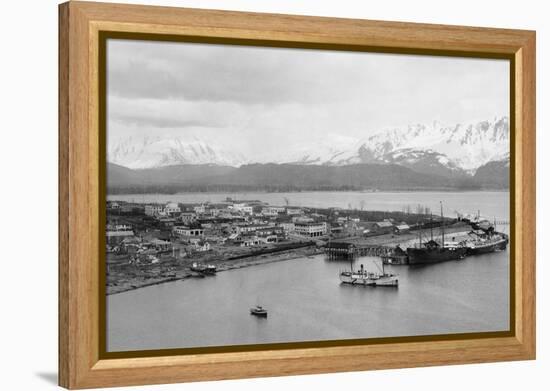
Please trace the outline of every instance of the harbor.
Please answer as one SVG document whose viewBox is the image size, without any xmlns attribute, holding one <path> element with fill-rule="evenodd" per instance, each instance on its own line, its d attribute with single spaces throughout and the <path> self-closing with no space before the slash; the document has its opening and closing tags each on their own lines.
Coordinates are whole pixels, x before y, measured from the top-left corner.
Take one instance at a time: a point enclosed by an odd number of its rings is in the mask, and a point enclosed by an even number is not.
<svg viewBox="0 0 550 391">
<path fill-rule="evenodd" d="M 506 251 L 437 264 L 400 267 L 390 266 L 399 278 L 399 288 L 381 288 L 353 286 L 341 283 L 338 277 L 340 271 L 350 266 L 348 261 L 331 261 L 321 254 L 233 269 L 221 272 L 210 278 L 174 281 L 108 296 L 108 348 L 113 351 L 183 347 L 213 346 L 379 337 L 507 330 L 509 326 L 509 270 Z M 380 262 L 374 257 L 359 257 L 354 260 L 354 268 L 359 270 L 361 262 L 368 270 L 376 270 L 375 262 Z M 258 304 L 269 310 L 267 320 L 249 315 L 249 309 Z"/>
<path fill-rule="evenodd" d="M 493 233 L 462 218 L 441 217 L 439 221 L 434 220 L 432 214 L 404 212 L 292 206 L 275 206 L 259 200 L 240 201 L 228 198 L 219 202 L 185 203 L 137 203 L 122 201 L 108 203 L 106 253 L 107 257 L 107 291 L 108 295 L 162 283 L 190 278 L 201 278 L 221 271 L 325 253 L 328 259 L 347 259 L 365 256 L 380 257 L 384 264 L 422 263 L 426 257 L 414 255 L 428 251 L 425 246 L 439 247 L 444 235 L 434 236 L 434 231 L 446 227 L 448 241 L 439 252 L 459 253 L 466 250 L 466 242 L 471 248 L 468 252 L 495 251 L 495 246 L 487 246 Z M 447 249 L 449 243 L 464 243 L 460 248 Z M 507 237 L 503 237 L 503 249 L 508 241 Z"/>
<path fill-rule="evenodd" d="M 508 234 L 497 231 L 496 218 L 492 224 L 488 219 L 481 217 L 479 213 L 475 216 L 465 216 L 457 213 L 457 219 L 453 222 L 451 227 L 445 227 L 445 220 L 443 214 L 443 205 L 441 202 L 441 216 L 439 222 L 439 235 L 434 235 L 433 215 L 430 216 L 429 232 L 421 227 L 416 227 L 418 238 L 418 243 L 411 243 L 409 238 L 401 238 L 394 247 L 388 245 L 372 244 L 354 241 L 346 241 L 328 242 L 324 249 L 328 259 L 352 259 L 358 256 L 377 256 L 381 258 L 382 264 L 404 265 L 427 264 L 463 259 L 467 256 L 472 256 L 506 250 L 509 240 Z M 445 238 L 445 230 L 447 230 L 447 242 Z M 411 231 L 411 227 L 407 227 L 407 232 Z M 348 273 L 353 273 L 352 268 Z"/>
<path fill-rule="evenodd" d="M 113 351 L 166 348 L 175 346 L 188 347 L 356 338 L 504 330 L 509 328 L 509 249 L 467 256 L 462 259 L 431 264 L 408 264 L 407 249 L 431 240 L 441 241 L 440 226 L 429 227 L 405 230 L 397 228 L 402 221 L 395 219 L 392 230 L 366 235 L 357 223 L 346 216 L 340 223 L 348 232 L 336 230 L 330 238 L 317 237 L 306 239 L 291 236 L 271 245 L 244 247 L 227 244 L 225 258 L 219 258 L 220 247 L 213 246 L 214 250 L 190 253 L 184 257 L 173 248 L 155 256 L 159 261 L 144 258 L 141 262 L 128 263 L 128 254 L 109 253 L 108 305 L 108 348 Z M 365 284 L 364 288 L 345 283 L 340 278 L 341 273 L 350 270 L 360 274 L 362 264 L 365 277 L 368 273 L 393 274 L 398 281 L 398 288 Z M 469 239 L 473 226 L 447 213 L 445 217 L 445 241 L 454 242 Z M 403 213 L 351 210 L 350 215 L 392 218 Z M 269 316 L 253 316 L 249 311 L 258 305 L 269 310 Z M 322 214 L 322 208 L 301 207 L 305 215 Z M 216 272 L 197 279 L 207 265 L 216 266 Z M 508 215 L 505 209 L 495 215 L 498 222 L 507 222 Z M 469 196 L 481 201 L 485 194 L 463 194 L 467 205 Z M 395 248 L 402 248 L 402 263 L 396 262 Z M 331 219 L 335 222 L 346 214 L 345 209 Z M 174 236 L 174 243 L 181 248 L 187 245 Z M 508 226 L 503 223 L 497 230 L 507 230 Z M 321 316 L 326 321 L 321 324 L 317 321 Z"/>
</svg>

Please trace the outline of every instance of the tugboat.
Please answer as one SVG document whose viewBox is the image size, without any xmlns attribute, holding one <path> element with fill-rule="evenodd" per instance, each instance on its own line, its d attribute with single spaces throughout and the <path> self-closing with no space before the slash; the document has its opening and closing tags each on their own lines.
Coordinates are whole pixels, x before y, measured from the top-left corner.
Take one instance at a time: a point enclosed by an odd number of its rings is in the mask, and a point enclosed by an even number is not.
<svg viewBox="0 0 550 391">
<path fill-rule="evenodd" d="M 445 261 L 456 260 L 463 259 L 467 254 L 467 248 L 458 243 L 445 243 L 445 225 L 443 216 L 442 203 L 441 204 L 441 219 L 442 223 L 441 228 L 441 235 L 442 239 L 441 244 L 432 239 L 426 243 L 420 243 L 420 247 L 415 247 L 407 248 L 407 252 L 409 264 L 422 264 L 437 263 Z"/>
<path fill-rule="evenodd" d="M 359 271 L 354 271 L 353 268 L 349 271 L 344 271 L 340 273 L 340 282 L 353 285 L 377 286 L 392 287 L 398 287 L 398 277 L 394 274 L 385 272 L 384 267 L 384 263 L 382 260 L 382 273 L 370 272 L 365 270 L 362 263 Z"/>
<path fill-rule="evenodd" d="M 250 314 L 258 317 L 262 317 L 266 318 L 268 314 L 267 310 L 262 307 L 263 306 L 257 305 L 256 307 L 250 308 Z"/>
</svg>

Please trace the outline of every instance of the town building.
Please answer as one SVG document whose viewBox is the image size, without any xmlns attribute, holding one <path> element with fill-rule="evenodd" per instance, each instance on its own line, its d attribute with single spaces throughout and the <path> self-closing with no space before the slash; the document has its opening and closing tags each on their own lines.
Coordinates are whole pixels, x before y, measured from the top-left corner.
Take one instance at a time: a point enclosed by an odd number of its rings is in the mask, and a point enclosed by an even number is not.
<svg viewBox="0 0 550 391">
<path fill-rule="evenodd" d="M 182 212 L 180 216 L 180 220 L 186 225 L 191 223 L 197 220 L 197 217 L 195 213 L 189 212 Z"/>
<path fill-rule="evenodd" d="M 277 226 L 273 226 L 269 225 L 271 226 L 266 226 L 259 228 L 255 230 L 255 234 L 259 236 L 275 235 L 279 235 L 279 236 L 283 235 L 284 231 L 282 227 Z"/>
<path fill-rule="evenodd" d="M 278 241 L 278 236 L 276 235 L 268 235 L 266 236 L 258 236 L 257 238 L 259 242 L 267 244 L 277 243 Z"/>
<path fill-rule="evenodd" d="M 204 214 L 206 210 L 206 206 L 204 205 L 197 205 L 199 206 L 194 206 L 193 209 L 196 214 Z"/>
<path fill-rule="evenodd" d="M 293 222 L 281 222 L 277 224 L 282 228 L 285 233 L 291 233 L 295 231 L 295 223 Z"/>
<path fill-rule="evenodd" d="M 111 246 L 115 246 L 121 243 L 124 239 L 129 238 L 134 236 L 134 232 L 132 231 L 120 231 L 114 230 L 116 231 L 106 231 L 106 243 Z"/>
<path fill-rule="evenodd" d="M 237 243 L 242 247 L 249 247 L 256 246 L 261 244 L 261 241 L 255 236 L 246 236 L 248 237 L 244 237 Z"/>
<path fill-rule="evenodd" d="M 303 214 L 303 210 L 299 208 L 286 208 L 286 213 L 289 215 L 299 215 Z"/>
<path fill-rule="evenodd" d="M 193 228 L 186 226 L 174 226 L 173 228 L 173 232 L 179 236 L 188 237 L 195 236 L 193 237 L 199 236 L 203 236 L 204 234 L 204 229 L 202 228 Z"/>
<path fill-rule="evenodd" d="M 308 237 L 318 237 L 323 236 L 327 234 L 327 222 L 295 222 L 295 233 L 301 236 Z"/>
<path fill-rule="evenodd" d="M 166 217 L 163 216 L 158 218 L 159 223 L 162 228 L 167 229 L 171 229 L 176 223 L 176 218 Z"/>
<path fill-rule="evenodd" d="M 283 207 L 270 206 L 262 208 L 261 214 L 265 216 L 270 216 L 275 217 L 279 215 L 280 214 L 284 214 L 285 212 L 285 208 Z"/>
<path fill-rule="evenodd" d="M 164 207 L 162 205 L 158 204 L 147 204 L 149 205 L 145 205 L 145 214 L 149 216 L 156 216 L 160 214 L 164 211 Z"/>
<path fill-rule="evenodd" d="M 107 205 L 107 209 L 114 212 L 118 211 L 120 208 L 120 204 L 116 202 L 109 202 L 108 200 Z"/>
<path fill-rule="evenodd" d="M 404 223 L 400 223 L 402 224 L 397 225 L 394 229 L 397 234 L 402 234 L 409 233 L 410 231 L 410 226 Z"/>
<path fill-rule="evenodd" d="M 173 202 L 168 202 L 170 203 L 167 203 L 164 209 L 164 212 L 167 214 L 181 213 L 181 210 L 178 204 Z"/>
<path fill-rule="evenodd" d="M 255 232 L 258 230 L 270 227 L 266 224 L 235 224 L 232 228 L 233 232 L 239 235 L 241 235 Z"/>
<path fill-rule="evenodd" d="M 169 241 L 167 241 L 159 239 L 154 239 L 147 243 L 149 247 L 153 248 L 158 251 L 171 251 L 172 247 L 172 243 Z"/>
<path fill-rule="evenodd" d="M 336 235 L 341 235 L 344 231 L 344 226 L 337 224 L 331 224 L 330 229 L 330 233 Z"/>
<path fill-rule="evenodd" d="M 253 212 L 253 207 L 245 203 L 236 203 L 232 205 L 232 209 L 239 212 L 247 214 L 252 214 Z"/>
<path fill-rule="evenodd" d="M 390 221 L 384 220 L 385 221 L 376 222 L 374 225 L 374 229 L 375 229 L 377 233 L 391 233 L 393 230 L 393 225 Z"/>
<path fill-rule="evenodd" d="M 193 250 L 199 252 L 204 252 L 209 251 L 211 250 L 211 246 L 209 242 L 202 239 L 194 238 L 191 241 L 192 247 L 193 245 Z"/>
</svg>

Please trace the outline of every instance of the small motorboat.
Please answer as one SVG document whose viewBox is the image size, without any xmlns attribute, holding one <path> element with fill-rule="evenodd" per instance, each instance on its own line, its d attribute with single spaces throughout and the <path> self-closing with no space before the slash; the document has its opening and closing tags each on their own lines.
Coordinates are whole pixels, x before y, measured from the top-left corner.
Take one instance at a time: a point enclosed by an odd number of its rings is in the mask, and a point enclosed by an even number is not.
<svg viewBox="0 0 550 391">
<path fill-rule="evenodd" d="M 256 307 L 250 309 L 250 314 L 255 316 L 262 317 L 267 317 L 268 313 L 266 309 L 265 309 L 261 306 L 257 305 Z"/>
</svg>

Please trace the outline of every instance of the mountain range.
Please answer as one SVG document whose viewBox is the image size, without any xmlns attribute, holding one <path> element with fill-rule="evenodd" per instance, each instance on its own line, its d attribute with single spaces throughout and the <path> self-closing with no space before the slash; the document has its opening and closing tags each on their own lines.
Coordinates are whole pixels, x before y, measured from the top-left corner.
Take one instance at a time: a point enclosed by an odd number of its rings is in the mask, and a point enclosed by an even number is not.
<svg viewBox="0 0 550 391">
<path fill-rule="evenodd" d="M 509 126 L 507 116 L 491 120 L 447 126 L 435 121 L 428 125 L 419 124 L 383 130 L 363 139 L 332 135 L 303 144 L 291 145 L 283 151 L 264 151 L 256 157 L 194 136 L 188 140 L 184 137 L 131 137 L 110 141 L 107 152 L 109 183 L 110 188 L 134 186 L 139 184 L 181 186 L 225 186 L 258 187 L 273 186 L 305 189 L 350 187 L 355 188 L 373 187 L 380 188 L 504 188 L 508 187 L 509 155 Z M 369 173 L 358 173 L 365 169 Z"/>
</svg>

